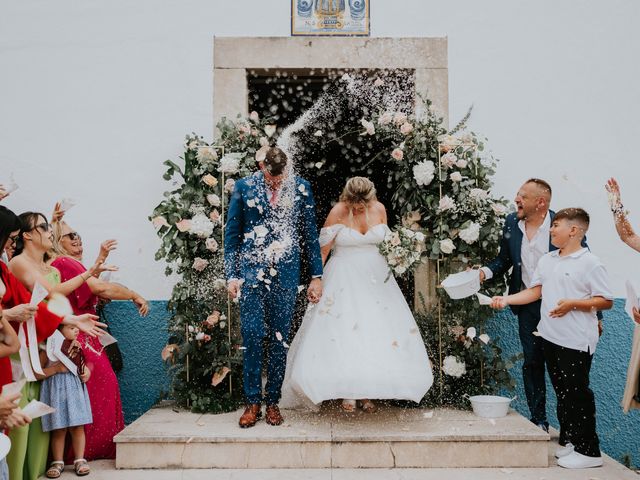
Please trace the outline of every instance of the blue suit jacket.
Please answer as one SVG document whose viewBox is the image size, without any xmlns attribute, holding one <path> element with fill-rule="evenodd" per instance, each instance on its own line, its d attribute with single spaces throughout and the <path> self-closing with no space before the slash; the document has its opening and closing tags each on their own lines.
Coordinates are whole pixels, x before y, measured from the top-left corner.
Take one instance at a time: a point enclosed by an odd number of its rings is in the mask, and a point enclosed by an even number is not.
<svg viewBox="0 0 640 480">
<path fill-rule="evenodd" d="M 519 221 L 515 213 L 511 213 L 506 218 L 498 256 L 486 265 L 493 273 L 494 277 L 502 276 L 513 266 L 512 270 L 508 280 L 508 290 L 509 294 L 514 294 L 522 290 L 522 270 L 521 251 L 523 234 L 518 225 Z M 549 237 L 549 251 L 557 250 Z M 514 313 L 519 312 L 520 306 L 512 305 L 511 308 Z M 556 212 L 549 210 L 551 222 L 552 222 Z M 588 247 L 585 236 L 582 242 L 583 247 Z"/>
<path fill-rule="evenodd" d="M 259 285 L 261 281 L 258 276 L 261 269 L 264 273 L 266 278 L 272 282 L 272 286 L 277 285 L 282 288 L 295 288 L 299 285 L 301 258 L 303 253 L 307 256 L 311 276 L 322 276 L 322 264 L 315 213 L 315 205 L 310 185 L 307 181 L 299 177 L 295 177 L 295 198 L 291 212 L 291 230 L 287 235 L 290 245 L 277 264 L 272 265 L 264 251 L 277 239 L 277 235 L 270 230 L 260 239 L 255 233 L 254 227 L 269 227 L 271 218 L 278 213 L 278 209 L 273 208 L 268 201 L 263 172 L 257 172 L 252 175 L 236 182 L 230 201 L 225 231 L 225 271 L 227 279 L 243 279 L 246 285 Z M 270 267 L 274 267 L 278 273 L 273 278 L 269 273 Z"/>
</svg>

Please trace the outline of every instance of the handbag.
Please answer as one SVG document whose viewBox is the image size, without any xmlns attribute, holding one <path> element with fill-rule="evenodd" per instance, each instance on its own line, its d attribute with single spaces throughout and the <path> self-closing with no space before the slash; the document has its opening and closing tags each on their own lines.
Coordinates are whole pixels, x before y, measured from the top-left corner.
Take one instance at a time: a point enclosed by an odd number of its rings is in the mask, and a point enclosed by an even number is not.
<svg viewBox="0 0 640 480">
<path fill-rule="evenodd" d="M 118 342 L 103 347 L 103 351 L 106 355 L 115 373 L 120 372 L 124 367 L 122 354 Z M 107 328 L 106 331 L 110 334 L 109 324 L 104 307 L 109 302 L 100 301 L 96 307 L 96 314 L 100 317 L 100 321 L 107 324 Z"/>
</svg>

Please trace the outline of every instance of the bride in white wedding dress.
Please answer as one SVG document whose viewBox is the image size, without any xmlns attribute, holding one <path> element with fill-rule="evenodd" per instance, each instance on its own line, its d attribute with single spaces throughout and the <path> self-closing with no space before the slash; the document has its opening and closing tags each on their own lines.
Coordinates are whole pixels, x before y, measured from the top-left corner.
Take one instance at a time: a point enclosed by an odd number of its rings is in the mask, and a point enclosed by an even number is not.
<svg viewBox="0 0 640 480">
<path fill-rule="evenodd" d="M 419 331 L 410 309 L 393 276 L 386 280 L 390 269 L 377 247 L 389 230 L 384 206 L 376 198 L 374 185 L 368 178 L 354 177 L 348 181 L 338 203 L 331 211 L 320 234 L 323 262 L 326 262 L 323 278 L 324 290 L 322 298 L 318 304 L 310 306 L 289 350 L 281 404 L 285 408 L 305 407 L 315 409 L 324 400 L 343 399 L 342 406 L 348 412 L 356 409 L 356 398 L 363 410 L 371 412 L 377 409 L 370 399 L 403 399 L 419 402 L 433 383 L 431 365 Z"/>
</svg>

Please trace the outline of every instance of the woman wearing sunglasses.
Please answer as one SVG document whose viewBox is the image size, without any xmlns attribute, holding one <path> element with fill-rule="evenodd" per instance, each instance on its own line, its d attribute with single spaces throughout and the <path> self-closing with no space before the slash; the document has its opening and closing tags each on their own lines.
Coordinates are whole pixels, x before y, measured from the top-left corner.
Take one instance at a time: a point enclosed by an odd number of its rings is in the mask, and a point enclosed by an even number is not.
<svg viewBox="0 0 640 480">
<path fill-rule="evenodd" d="M 38 342 L 46 340 L 62 322 L 78 326 L 81 330 L 90 335 L 101 334 L 100 326 L 107 326 L 95 321 L 97 317 L 92 315 L 70 316 L 63 318 L 49 311 L 45 302 L 41 302 L 37 307 L 29 306 L 31 292 L 13 274 L 4 262 L 0 262 L 0 290 L 4 291 L 0 298 L 3 316 L 17 332 L 21 324 L 35 315 L 35 323 Z M 7 458 L 12 479 L 34 479 L 43 474 L 46 466 L 48 447 L 48 435 L 43 433 L 39 420 L 35 420 L 31 425 L 15 428 L 11 432 L 12 447 Z M 0 206 L 0 250 L 12 250 L 20 237 L 23 227 L 20 220 L 14 213 L 3 206 Z M 39 382 L 28 382 L 22 390 L 21 407 L 33 399 L 39 399 Z M 13 379 L 10 358 L 0 358 L 0 386 L 19 379 Z M 14 359 L 20 362 L 19 356 Z"/>
<path fill-rule="evenodd" d="M 20 227 L 13 254 L 9 264 L 10 271 L 28 291 L 33 291 L 37 282 L 51 294 L 58 293 L 68 296 L 86 282 L 88 278 L 105 270 L 112 270 L 114 267 L 105 267 L 101 261 L 96 262 L 88 271 L 63 282 L 59 271 L 47 263 L 53 245 L 51 228 L 45 216 L 36 212 L 25 212 L 19 216 Z M 48 456 L 49 434 L 42 431 L 41 422 L 37 418 L 30 426 L 12 430 L 10 436 L 13 447 L 7 458 L 11 479 L 35 480 L 44 473 Z M 27 403 L 33 399 L 39 400 L 40 392 L 40 381 L 26 383 L 23 392 L 21 405 Z M 102 332 L 95 324 L 96 316 L 89 314 L 79 316 L 84 325 L 77 324 L 83 330 L 93 334 Z M 38 335 L 38 341 L 44 340 L 51 335 L 60 322 L 59 320 L 46 335 Z"/>
<path fill-rule="evenodd" d="M 104 458 L 115 458 L 115 445 L 112 438 L 124 428 L 124 424 L 120 394 L 117 378 L 109 360 L 98 340 L 89 338 L 81 333 L 78 338 L 87 362 L 93 365 L 92 374 L 86 385 L 89 395 L 92 411 L 100 414 L 94 416 L 93 423 L 85 426 L 86 445 L 85 450 L 85 457 L 88 461 Z M 105 281 L 92 276 L 68 298 L 75 314 L 86 313 L 96 314 L 97 299 L 116 300 L 132 300 L 142 317 L 148 314 L 148 302 L 139 294 L 120 284 Z M 58 269 L 64 281 L 87 272 L 81 262 L 83 250 L 80 235 L 62 219 L 64 214 L 57 204 L 53 215 L 53 249 L 55 257 L 51 265 Z M 117 245 L 116 240 L 106 240 L 101 246 L 98 261 L 104 262 L 109 254 Z"/>
</svg>

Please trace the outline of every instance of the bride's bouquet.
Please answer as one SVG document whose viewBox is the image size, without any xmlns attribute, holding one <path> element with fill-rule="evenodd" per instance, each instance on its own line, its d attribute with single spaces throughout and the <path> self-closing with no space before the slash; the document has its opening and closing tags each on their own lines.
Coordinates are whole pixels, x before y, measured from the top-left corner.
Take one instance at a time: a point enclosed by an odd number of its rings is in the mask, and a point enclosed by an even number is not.
<svg viewBox="0 0 640 480">
<path fill-rule="evenodd" d="M 386 280 L 389 278 L 392 273 L 398 275 L 403 275 L 414 270 L 421 261 L 422 253 L 425 248 L 425 236 L 422 232 L 417 232 L 405 227 L 401 227 L 389 231 L 386 235 L 384 241 L 379 244 L 379 251 L 388 263 L 390 270 Z"/>
</svg>

